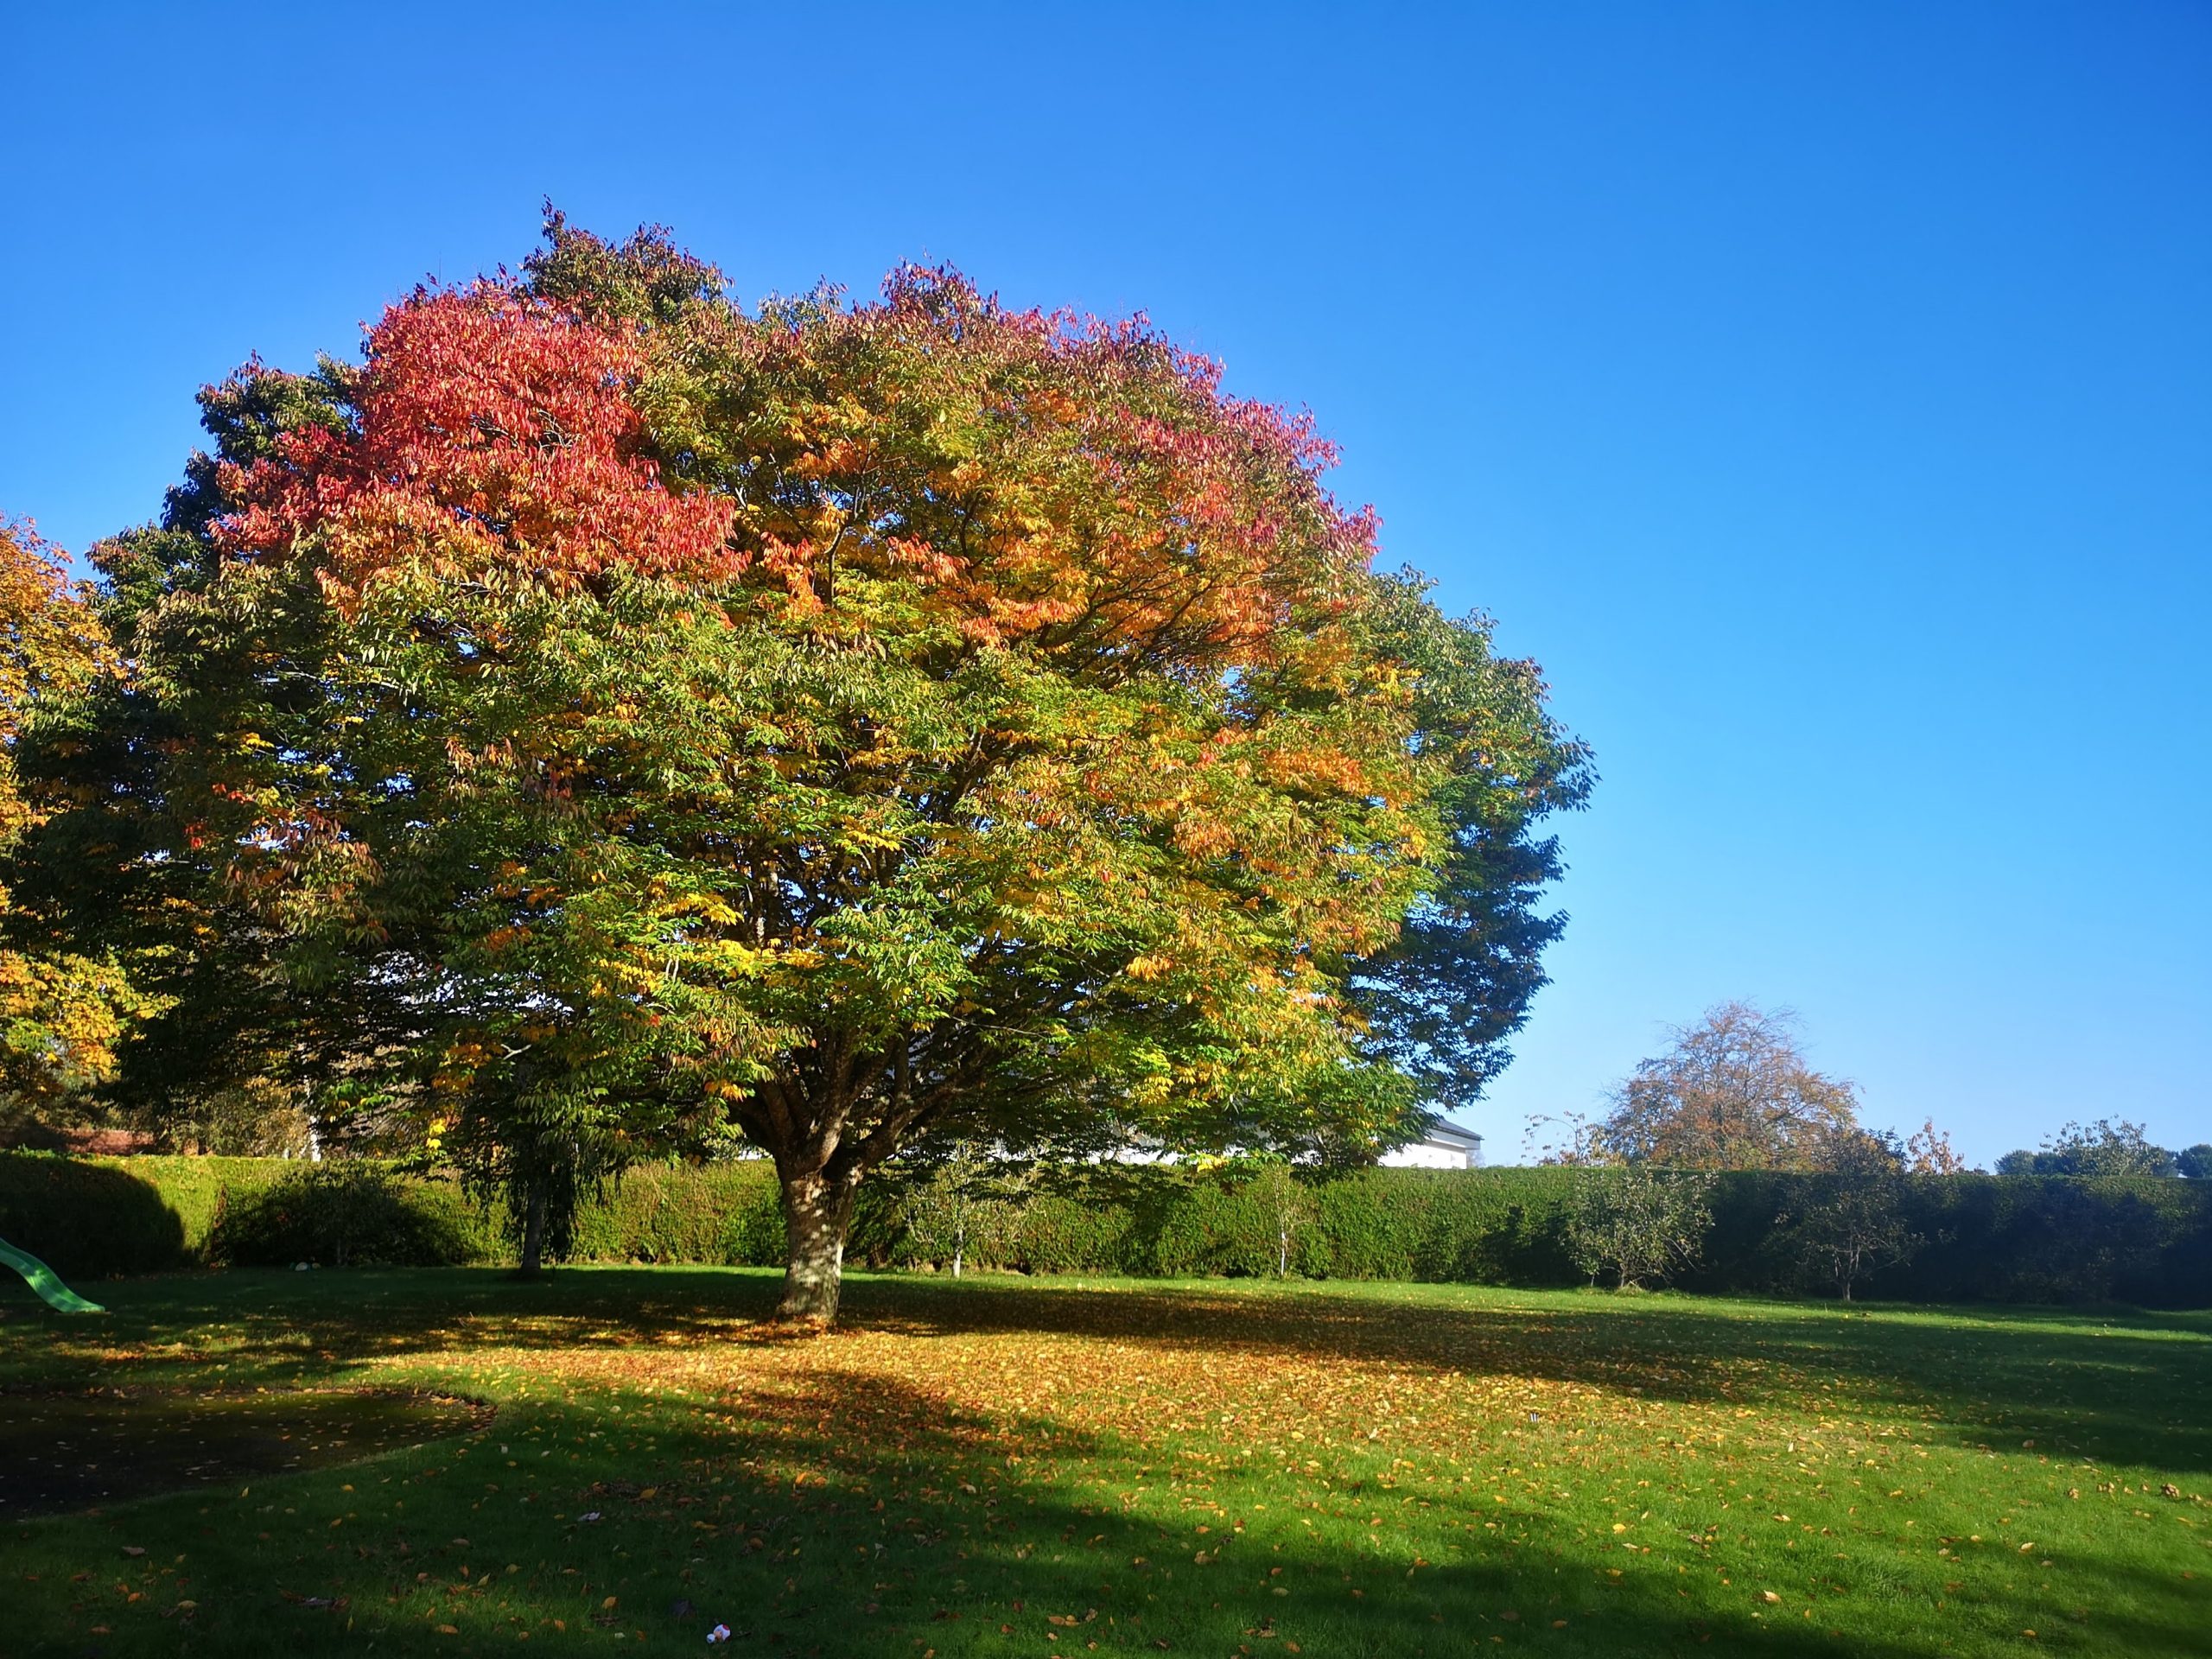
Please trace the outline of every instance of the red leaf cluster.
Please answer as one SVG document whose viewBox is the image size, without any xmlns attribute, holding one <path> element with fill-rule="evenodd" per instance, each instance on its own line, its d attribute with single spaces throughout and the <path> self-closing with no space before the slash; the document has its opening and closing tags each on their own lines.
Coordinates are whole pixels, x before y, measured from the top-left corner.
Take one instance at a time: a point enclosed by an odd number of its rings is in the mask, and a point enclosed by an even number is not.
<svg viewBox="0 0 2212 1659">
<path fill-rule="evenodd" d="M 410 564 L 465 580 L 505 571 L 563 588 L 588 582 L 617 568 L 708 579 L 734 572 L 740 560 L 726 544 L 730 505 L 705 494 L 672 494 L 639 448 L 643 425 L 629 392 L 643 361 L 635 340 L 490 283 L 456 291 L 421 291 L 391 309 L 368 334 L 365 365 L 352 386 L 351 424 L 342 431 L 310 424 L 283 435 L 275 457 L 224 469 L 222 484 L 238 506 L 215 526 L 226 550 L 245 556 L 283 556 L 318 541 L 325 578 L 341 593 L 355 592 L 385 571 Z"/>
</svg>

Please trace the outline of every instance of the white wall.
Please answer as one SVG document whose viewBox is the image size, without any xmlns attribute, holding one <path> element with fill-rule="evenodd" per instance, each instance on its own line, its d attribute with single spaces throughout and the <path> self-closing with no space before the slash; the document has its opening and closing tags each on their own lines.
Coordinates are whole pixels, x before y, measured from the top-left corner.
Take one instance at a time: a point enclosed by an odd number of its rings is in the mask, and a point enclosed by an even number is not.
<svg viewBox="0 0 2212 1659">
<path fill-rule="evenodd" d="M 1456 1145 L 1421 1141 L 1380 1156 L 1378 1162 L 1382 1167 L 1465 1168 L 1479 1166 L 1479 1154 Z"/>
</svg>

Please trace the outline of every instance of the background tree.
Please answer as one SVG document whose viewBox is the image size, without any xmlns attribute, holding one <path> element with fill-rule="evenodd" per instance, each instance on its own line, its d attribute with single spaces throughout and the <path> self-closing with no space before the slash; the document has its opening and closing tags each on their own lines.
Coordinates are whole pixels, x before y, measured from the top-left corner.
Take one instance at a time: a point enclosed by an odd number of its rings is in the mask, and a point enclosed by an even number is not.
<svg viewBox="0 0 2212 1659">
<path fill-rule="evenodd" d="M 232 1152 L 296 1151 L 346 1143 L 389 1151 L 406 1149 L 406 1086 L 390 1065 L 410 1035 L 404 962 L 351 985 L 315 985 L 287 970 L 287 938 L 252 893 L 227 880 L 230 851 L 200 810 L 200 758 L 266 740 L 254 728 L 225 724 L 238 710 L 221 696 L 176 695 L 143 674 L 99 675 L 60 721 L 51 718 L 27 734 L 18 756 L 23 778 L 54 805 L 19 846 L 12 870 L 19 892 L 79 947 L 124 961 L 152 1005 L 102 1095 L 168 1145 Z M 173 594 L 187 602 L 213 584 L 223 559 L 211 531 L 228 505 L 221 479 L 272 454 L 289 432 L 340 423 L 347 371 L 327 362 L 313 376 L 285 375 L 255 365 L 199 396 L 213 452 L 194 454 L 156 524 L 126 531 L 92 550 L 100 583 L 89 601 L 125 665 L 145 657 L 141 632 Z M 320 697 L 320 645 L 308 632 L 205 664 L 211 686 L 235 678 L 297 702 Z"/>
<path fill-rule="evenodd" d="M 1669 1052 L 1642 1062 L 1615 1092 L 1610 1112 L 1592 1130 L 1592 1141 L 1605 1154 L 1629 1162 L 1697 1169 L 1808 1169 L 1820 1166 L 1832 1139 L 1857 1132 L 1857 1100 L 1853 1085 L 1812 1071 L 1796 1040 L 1794 1015 L 1736 1001 L 1713 1007 L 1696 1024 L 1675 1028 Z"/>
<path fill-rule="evenodd" d="M 1226 1160 L 1222 1168 L 1225 1177 L 1260 1209 L 1276 1245 L 1277 1277 L 1287 1279 L 1297 1237 L 1319 1213 L 1306 1174 L 1280 1154 L 1243 1154 Z"/>
<path fill-rule="evenodd" d="M 1907 1225 L 1904 1202 L 1907 1153 L 1892 1136 L 1861 1132 L 1833 1137 L 1825 1152 L 1821 1170 L 1805 1178 L 1795 1205 L 1776 1218 L 1787 1228 L 1805 1268 L 1819 1281 L 1834 1285 L 1841 1300 L 1852 1301 L 1855 1287 L 1879 1268 L 1909 1261 L 1924 1241 Z"/>
<path fill-rule="evenodd" d="M 1332 456 L 1308 423 L 1224 395 L 1217 371 L 1140 322 L 1011 311 L 944 271 L 894 272 L 879 304 L 845 306 L 833 294 L 741 310 L 716 276 L 652 233 L 618 249 L 555 219 L 526 283 L 421 293 L 373 327 L 359 369 L 327 367 L 273 419 L 187 481 L 215 497 L 110 566 L 110 592 L 131 594 L 145 695 L 169 726 L 147 798 L 203 879 L 193 902 L 236 905 L 310 997 L 378 1010 L 370 1036 L 411 1066 L 429 1135 L 506 1194 L 525 1240 L 589 1177 L 648 1147 L 709 1147 L 729 1122 L 774 1158 L 782 1181 L 790 1262 L 784 1308 L 832 1317 L 854 1192 L 914 1138 L 1274 1147 L 1356 1157 L 1417 1123 L 1400 1007 L 1360 987 L 1384 980 L 1408 911 L 1444 905 L 1468 961 L 1534 956 L 1530 824 L 1580 796 L 1585 764 L 1545 715 L 1528 666 L 1492 663 L 1480 627 L 1442 619 L 1418 583 L 1371 571 L 1372 519 L 1344 513 L 1319 481 Z M 1499 972 L 1497 1033 L 1510 1028 L 1527 974 Z M 240 405 L 283 410 L 250 366 Z"/>
<path fill-rule="evenodd" d="M 974 1141 L 964 1139 L 952 1142 L 925 1165 L 923 1173 L 907 1187 L 904 1208 L 909 1238 L 931 1261 L 948 1265 L 954 1278 L 961 1277 L 968 1255 L 976 1249 L 997 1256 L 1012 1243 L 1020 1226 L 1024 1202 L 1034 1185 L 1034 1170 Z"/>
<path fill-rule="evenodd" d="M 2176 1154 L 2176 1171 L 2181 1177 L 2194 1180 L 2212 1180 L 2212 1143 L 2199 1143 L 2185 1149 Z"/>
<path fill-rule="evenodd" d="M 1617 1288 L 1626 1290 L 1666 1281 L 1699 1259 L 1712 1219 L 1708 1201 L 1713 1178 L 1709 1173 L 1658 1169 L 1643 1165 L 1620 1164 L 1598 1170 L 1577 1185 L 1566 1233 L 1570 1255 L 1594 1283 L 1601 1273 L 1612 1274 Z"/>
<path fill-rule="evenodd" d="M 0 1130 L 16 1135 L 51 1125 L 55 1116 L 81 1116 L 88 1091 L 112 1077 L 135 1023 L 157 1006 L 132 981 L 117 955 L 86 946 L 53 912 L 19 889 L 22 847 L 67 802 L 19 765 L 25 750 L 71 727 L 73 709 L 120 667 L 98 619 L 59 556 L 28 524 L 0 520 Z"/>
<path fill-rule="evenodd" d="M 2170 1177 L 2180 1173 L 2177 1154 L 2148 1141 L 2141 1125 L 2123 1120 L 2101 1119 L 2089 1125 L 2069 1122 L 2044 1141 L 2041 1150 L 2010 1152 L 1998 1161 L 1998 1173 L 2087 1177 L 2124 1176 Z"/>
<path fill-rule="evenodd" d="M 1611 1166 L 1622 1161 L 1605 1138 L 1603 1122 L 1580 1110 L 1570 1110 L 1559 1114 L 1534 1114 L 1527 1121 L 1524 1131 L 1523 1153 L 1540 1165 L 1553 1166 Z"/>
<path fill-rule="evenodd" d="M 1903 1161 L 1908 1173 L 1948 1175 L 1964 1173 L 1969 1166 L 1954 1147 L 1948 1132 L 1938 1129 L 1930 1119 L 1926 1119 L 1922 1128 L 1910 1137 L 1904 1148 Z"/>
</svg>

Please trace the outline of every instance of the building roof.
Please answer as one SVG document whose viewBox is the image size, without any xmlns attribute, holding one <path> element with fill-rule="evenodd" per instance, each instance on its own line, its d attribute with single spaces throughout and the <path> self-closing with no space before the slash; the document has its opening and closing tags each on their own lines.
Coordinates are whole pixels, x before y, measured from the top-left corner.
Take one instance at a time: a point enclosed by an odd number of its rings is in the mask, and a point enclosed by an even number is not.
<svg viewBox="0 0 2212 1659">
<path fill-rule="evenodd" d="M 1479 1134 L 1440 1118 L 1432 1124 L 1424 1139 L 1446 1138 L 1480 1145 L 1484 1137 Z"/>
</svg>

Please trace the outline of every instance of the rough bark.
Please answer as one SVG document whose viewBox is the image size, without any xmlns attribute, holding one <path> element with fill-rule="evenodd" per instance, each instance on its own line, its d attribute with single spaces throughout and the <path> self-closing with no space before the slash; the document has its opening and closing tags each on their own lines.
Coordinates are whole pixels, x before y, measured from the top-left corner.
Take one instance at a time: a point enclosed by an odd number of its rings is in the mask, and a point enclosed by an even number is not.
<svg viewBox="0 0 2212 1659">
<path fill-rule="evenodd" d="M 842 1257 L 852 1209 L 855 1183 L 830 1179 L 818 1172 L 784 1172 L 782 1194 L 786 1231 L 786 1277 L 777 1317 L 785 1320 L 825 1326 L 836 1321 L 841 1296 Z"/>
<path fill-rule="evenodd" d="M 915 1084 L 916 1039 L 901 1039 L 886 1052 L 865 1049 L 846 1033 L 831 1033 L 809 1048 L 801 1074 L 765 1085 L 741 1106 L 737 1120 L 751 1141 L 769 1153 L 777 1166 L 786 1230 L 786 1277 L 778 1318 L 821 1326 L 834 1323 L 839 1306 L 843 1251 L 857 1186 L 865 1175 L 891 1156 L 948 1103 L 980 1084 L 988 1058 L 980 1048 L 955 1057 L 925 1090 Z"/>
</svg>

